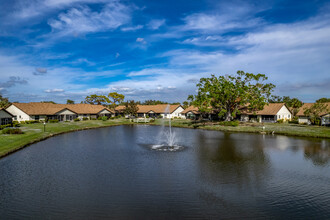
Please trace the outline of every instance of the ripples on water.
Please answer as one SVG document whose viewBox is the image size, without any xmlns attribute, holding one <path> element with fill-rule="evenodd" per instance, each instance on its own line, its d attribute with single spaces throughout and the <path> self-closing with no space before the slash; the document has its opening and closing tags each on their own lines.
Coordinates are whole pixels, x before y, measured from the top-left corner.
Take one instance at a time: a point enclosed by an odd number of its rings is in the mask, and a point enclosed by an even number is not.
<svg viewBox="0 0 330 220">
<path fill-rule="evenodd" d="M 146 218 L 157 219 L 162 218 L 171 219 L 194 218 L 250 218 L 254 219 L 265 218 L 330 219 L 330 144 L 328 140 L 305 139 L 280 136 L 267 136 L 237 133 L 233 134 L 211 131 L 174 128 L 177 136 L 178 146 L 187 146 L 180 152 L 165 152 L 152 150 L 150 146 L 158 145 L 157 135 L 160 128 L 153 126 L 121 126 L 77 132 L 61 135 L 36 144 L 0 160 L 0 219 L 64 219 L 125 219 Z"/>
</svg>

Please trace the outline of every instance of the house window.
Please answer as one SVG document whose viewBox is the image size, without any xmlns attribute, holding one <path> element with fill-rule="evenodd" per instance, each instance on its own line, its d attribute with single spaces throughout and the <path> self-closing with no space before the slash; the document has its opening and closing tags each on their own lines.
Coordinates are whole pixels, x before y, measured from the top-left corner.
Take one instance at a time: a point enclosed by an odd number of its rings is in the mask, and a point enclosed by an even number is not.
<svg viewBox="0 0 330 220">
<path fill-rule="evenodd" d="M 38 116 L 37 114 L 35 117 L 35 120 L 39 120 L 40 118 L 39 114 Z"/>
</svg>

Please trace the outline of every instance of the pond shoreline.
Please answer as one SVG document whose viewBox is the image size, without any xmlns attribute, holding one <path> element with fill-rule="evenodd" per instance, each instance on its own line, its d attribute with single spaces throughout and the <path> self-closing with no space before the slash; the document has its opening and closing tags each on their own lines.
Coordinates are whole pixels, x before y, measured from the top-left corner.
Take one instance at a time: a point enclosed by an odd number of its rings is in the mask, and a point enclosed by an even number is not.
<svg viewBox="0 0 330 220">
<path fill-rule="evenodd" d="M 43 132 L 37 133 L 37 137 L 28 136 L 26 141 L 9 147 L 9 149 L 2 152 L 0 150 L 0 159 L 5 157 L 27 147 L 31 145 L 55 136 L 67 133 L 85 130 L 101 128 L 124 125 L 137 125 L 142 124 L 156 126 L 161 126 L 161 123 L 158 122 L 154 123 L 133 123 L 129 121 L 125 120 L 119 120 L 121 121 L 107 122 L 112 124 L 92 124 L 92 122 L 77 122 L 72 125 L 82 126 L 77 128 L 69 128 L 71 124 L 66 127 L 64 126 L 63 130 L 58 130 L 47 134 Z M 325 139 L 330 139 L 330 130 L 328 127 L 323 129 L 328 129 L 329 135 L 322 135 L 318 136 L 312 133 L 293 133 L 289 131 L 282 131 L 280 130 L 272 131 L 272 129 L 263 130 L 260 126 L 243 126 L 233 127 L 229 126 L 209 125 L 201 125 L 187 124 L 187 121 L 177 120 L 173 120 L 172 127 L 208 130 L 225 132 L 242 133 L 258 134 L 269 135 L 282 135 L 294 137 Z M 37 125 L 25 125 L 25 126 L 37 127 L 40 131 L 41 124 Z M 11 135 L 10 137 L 14 139 L 19 139 L 20 135 Z M 59 127 L 65 123 L 61 123 L 56 126 L 58 124 L 52 124 L 53 127 Z M 286 125 L 278 125 L 279 129 L 285 128 Z M 2 140 L 6 138 L 2 135 L 0 140 L 0 144 L 2 144 Z"/>
</svg>

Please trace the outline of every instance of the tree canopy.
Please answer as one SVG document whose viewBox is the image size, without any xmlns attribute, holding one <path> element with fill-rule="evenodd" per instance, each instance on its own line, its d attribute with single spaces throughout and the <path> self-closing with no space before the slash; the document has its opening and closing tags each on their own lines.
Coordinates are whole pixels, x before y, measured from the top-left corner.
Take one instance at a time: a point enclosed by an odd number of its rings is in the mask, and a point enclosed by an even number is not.
<svg viewBox="0 0 330 220">
<path fill-rule="evenodd" d="M 91 95 L 86 97 L 85 99 L 86 103 L 96 105 L 106 105 L 108 102 L 108 100 L 106 96 L 102 95 L 99 95 L 93 94 Z"/>
<path fill-rule="evenodd" d="M 293 116 L 295 117 L 298 112 L 300 107 L 302 107 L 303 103 L 302 101 L 297 98 L 291 98 L 288 96 L 282 96 L 284 97 L 276 96 L 272 96 L 269 100 L 270 103 L 284 103 L 290 108 L 291 108 Z"/>
<path fill-rule="evenodd" d="M 325 103 L 330 102 L 330 98 L 327 98 L 323 97 L 325 98 L 321 98 L 317 100 L 316 101 L 316 102 L 321 103 Z"/>
<path fill-rule="evenodd" d="M 197 86 L 198 90 L 198 94 L 194 96 L 190 95 L 188 98 L 194 106 L 198 107 L 200 112 L 213 112 L 218 114 L 220 118 L 225 118 L 226 121 L 229 121 L 239 113 L 239 108 L 246 105 L 249 110 L 254 111 L 261 110 L 267 102 L 275 85 L 268 83 L 263 83 L 268 79 L 265 74 L 260 74 L 246 73 L 243 71 L 238 71 L 235 76 L 230 75 L 217 77 L 214 75 L 208 78 L 201 78 Z"/>
<path fill-rule="evenodd" d="M 75 102 L 73 100 L 67 99 L 67 102 L 65 103 L 70 104 L 75 104 Z"/>
<path fill-rule="evenodd" d="M 4 97 L 1 95 L 0 96 L 0 108 L 4 108 L 8 107 L 11 103 L 12 102 L 9 102 L 8 98 Z"/>
<path fill-rule="evenodd" d="M 124 111 L 123 111 L 125 115 L 131 115 L 133 116 L 137 115 L 138 108 L 137 104 L 134 100 L 130 100 L 126 102 L 125 103 L 125 107 Z"/>
<path fill-rule="evenodd" d="M 311 123 L 316 125 L 320 124 L 320 114 L 330 110 L 327 105 L 321 102 L 318 102 L 314 104 L 309 108 L 305 109 L 304 114 L 306 116 L 310 118 Z"/>
<path fill-rule="evenodd" d="M 124 100 L 125 96 L 122 94 L 120 94 L 116 92 L 111 92 L 113 93 L 109 93 L 107 98 L 108 102 L 109 103 L 110 103 L 109 107 L 113 109 L 115 109 L 119 103 L 120 103 Z"/>
</svg>

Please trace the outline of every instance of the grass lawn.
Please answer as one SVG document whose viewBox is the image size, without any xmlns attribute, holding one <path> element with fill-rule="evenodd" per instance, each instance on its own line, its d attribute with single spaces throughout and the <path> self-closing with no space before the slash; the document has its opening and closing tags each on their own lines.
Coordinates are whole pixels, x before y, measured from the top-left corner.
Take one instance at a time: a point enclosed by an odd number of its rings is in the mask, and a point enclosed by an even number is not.
<svg viewBox="0 0 330 220">
<path fill-rule="evenodd" d="M 7 135 L 0 133 L 0 158 L 23 147 L 27 145 L 57 134 L 84 129 L 101 127 L 125 124 L 130 124 L 129 120 L 125 119 L 116 119 L 114 120 L 109 120 L 105 121 L 99 120 L 92 120 L 76 122 L 47 123 L 45 132 L 43 131 L 44 127 L 43 123 L 31 124 L 22 124 L 20 128 L 25 134 L 17 134 Z"/>
<path fill-rule="evenodd" d="M 25 124 L 20 127 L 25 134 L 17 134 L 7 135 L 0 133 L 0 158 L 10 153 L 18 150 L 28 145 L 52 136 L 58 134 L 73 131 L 85 129 L 110 126 L 126 124 L 131 124 L 133 123 L 126 119 L 117 119 L 113 120 L 104 121 L 98 120 L 92 120 L 76 122 L 47 123 L 45 133 L 43 130 L 44 127 L 42 123 L 34 124 Z M 193 128 L 234 132 L 243 132 L 258 133 L 265 132 L 267 135 L 272 133 L 277 134 L 308 137 L 321 138 L 330 138 L 330 128 L 328 127 L 313 126 L 290 124 L 266 123 L 263 124 L 259 123 L 241 123 L 238 127 L 228 126 L 223 126 L 216 123 L 206 122 L 208 123 L 200 123 L 189 120 L 181 119 L 175 119 L 171 121 L 173 126 L 176 127 Z M 163 120 L 158 119 L 151 124 L 157 125 L 161 125 Z M 265 128 L 263 131 L 263 125 Z"/>
<path fill-rule="evenodd" d="M 223 126 L 216 123 L 205 122 L 207 123 L 197 123 L 191 120 L 179 119 L 175 119 L 171 121 L 172 126 L 177 127 L 196 128 L 203 129 L 224 131 L 233 132 L 241 132 L 258 133 L 265 132 L 266 134 L 270 134 L 274 131 L 274 134 L 278 134 L 294 136 L 310 137 L 319 138 L 330 138 L 330 127 L 318 126 L 314 126 L 293 124 L 283 123 L 284 124 L 276 123 L 240 123 L 238 127 L 228 126 Z M 154 124 L 161 124 L 161 120 L 157 120 Z M 263 126 L 266 128 L 263 130 Z"/>
</svg>

